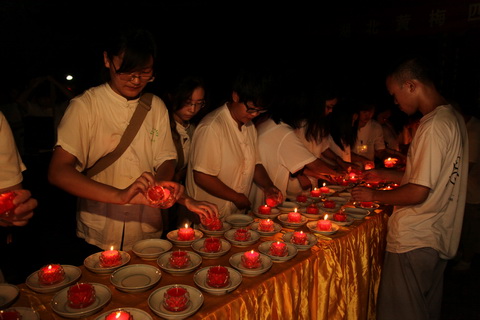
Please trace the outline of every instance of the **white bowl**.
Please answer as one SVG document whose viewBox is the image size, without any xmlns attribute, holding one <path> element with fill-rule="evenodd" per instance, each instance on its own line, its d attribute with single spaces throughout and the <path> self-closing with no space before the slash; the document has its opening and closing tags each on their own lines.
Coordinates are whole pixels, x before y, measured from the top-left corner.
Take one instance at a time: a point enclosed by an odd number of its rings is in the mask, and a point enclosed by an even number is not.
<svg viewBox="0 0 480 320">
<path fill-rule="evenodd" d="M 254 221 L 253 217 L 250 216 L 245 214 L 231 214 L 225 218 L 225 221 L 231 225 L 233 227 L 244 227 L 248 226 Z"/>
<path fill-rule="evenodd" d="M 119 290 L 125 292 L 142 292 L 152 288 L 160 281 L 161 277 L 161 271 L 157 268 L 153 266 L 144 264 L 132 264 L 134 265 L 129 265 L 116 270 L 110 277 L 110 282 Z"/>
<path fill-rule="evenodd" d="M 272 208 L 271 210 L 271 214 L 262 214 L 255 210 L 252 211 L 254 215 L 260 218 L 265 219 L 270 219 L 272 220 L 278 216 L 281 212 L 278 208 Z"/>
<path fill-rule="evenodd" d="M 287 228 L 295 229 L 300 227 L 304 225 L 308 222 L 308 218 L 302 214 L 301 215 L 301 222 L 295 223 L 297 222 L 289 222 L 288 219 L 288 214 L 282 214 L 278 216 L 278 219 L 282 225 L 283 226 Z"/>
<path fill-rule="evenodd" d="M 361 220 L 365 218 L 366 216 L 370 214 L 370 211 L 366 209 L 361 208 L 349 207 L 344 207 L 343 209 L 346 214 L 356 220 Z"/>
<path fill-rule="evenodd" d="M 140 309 L 135 308 L 123 307 L 122 308 L 118 308 L 110 310 L 102 314 L 96 318 L 94 319 L 97 320 L 105 320 L 106 317 L 113 312 L 123 310 L 128 312 L 132 315 L 133 319 L 148 320 L 152 320 L 152 317 L 146 312 Z"/>
<path fill-rule="evenodd" d="M 186 267 L 182 268 L 175 268 L 171 266 L 169 260 L 171 253 L 172 252 L 168 252 L 161 255 L 159 257 L 157 260 L 157 263 L 162 270 L 172 275 L 177 276 L 181 276 L 187 274 L 191 272 L 199 266 L 202 262 L 202 257 L 196 253 L 191 251 L 187 251 L 190 258 L 190 262 Z"/>
<path fill-rule="evenodd" d="M 167 238 L 174 244 L 177 246 L 182 247 L 189 247 L 194 241 L 199 239 L 203 237 L 203 232 L 199 231 L 201 230 L 194 229 L 194 238 L 195 239 L 186 241 L 178 239 L 178 230 L 175 230 L 171 231 L 167 234 Z"/>
<path fill-rule="evenodd" d="M 84 260 L 84 266 L 89 270 L 95 273 L 100 274 L 106 274 L 111 273 L 117 269 L 127 264 L 130 260 L 130 256 L 127 252 L 121 251 L 119 251 L 122 259 L 120 264 L 118 266 L 112 267 L 101 267 L 99 258 L 101 254 L 101 252 L 96 253 L 91 255 Z"/>
<path fill-rule="evenodd" d="M 67 265 L 61 265 L 65 273 L 65 277 L 63 281 L 52 285 L 45 285 L 40 283 L 38 279 L 38 271 L 36 271 L 29 276 L 27 278 L 25 282 L 28 287 L 32 290 L 41 293 L 52 293 L 60 290 L 76 282 L 80 277 L 82 273 L 80 268 L 75 266 Z"/>
<path fill-rule="evenodd" d="M 336 224 L 332 222 L 332 226 L 330 231 L 322 231 L 318 229 L 317 228 L 317 221 L 313 221 L 308 223 L 307 224 L 307 228 L 309 228 L 312 232 L 317 233 L 323 235 L 331 235 L 335 233 L 339 230 L 339 226 Z"/>
<path fill-rule="evenodd" d="M 227 222 L 223 222 L 223 226 L 221 230 L 209 230 L 204 226 L 201 223 L 198 227 L 205 235 L 221 237 L 226 231 L 231 230 L 232 226 L 231 224 Z"/>
<path fill-rule="evenodd" d="M 259 222 L 253 222 L 251 226 L 251 230 L 258 232 L 260 236 L 270 236 L 274 235 L 282 230 L 282 226 L 280 224 L 274 223 L 274 230 L 269 232 L 259 230 Z"/>
<path fill-rule="evenodd" d="M 8 307 L 13 304 L 13 303 L 18 296 L 20 291 L 18 287 L 14 285 L 6 283 L 0 283 L 0 309 L 3 309 Z"/>
<path fill-rule="evenodd" d="M 133 246 L 132 251 L 138 256 L 144 260 L 156 260 L 161 253 L 169 251 L 173 247 L 172 243 L 166 240 L 160 239 L 146 239 L 136 242 Z"/>
<path fill-rule="evenodd" d="M 249 241 L 238 241 L 234 239 L 234 234 L 238 228 L 237 228 L 227 231 L 224 235 L 225 239 L 229 241 L 233 246 L 240 247 L 246 247 L 255 244 L 260 238 L 260 234 L 257 232 L 253 230 L 249 230 L 251 236 Z"/>
<path fill-rule="evenodd" d="M 306 207 L 302 207 L 298 206 L 299 205 L 294 202 L 286 201 L 279 205 L 278 208 L 279 209 L 281 213 L 286 213 L 293 212 L 295 208 L 297 208 L 297 212 L 303 213 L 306 212 Z"/>
<path fill-rule="evenodd" d="M 241 252 L 233 255 L 228 259 L 233 268 L 239 271 L 244 276 L 248 277 L 252 277 L 257 276 L 266 272 L 270 269 L 273 264 L 272 259 L 268 256 L 264 254 L 260 253 L 261 264 L 260 267 L 251 269 L 244 267 L 241 261 L 241 257 L 245 252 Z"/>
</svg>

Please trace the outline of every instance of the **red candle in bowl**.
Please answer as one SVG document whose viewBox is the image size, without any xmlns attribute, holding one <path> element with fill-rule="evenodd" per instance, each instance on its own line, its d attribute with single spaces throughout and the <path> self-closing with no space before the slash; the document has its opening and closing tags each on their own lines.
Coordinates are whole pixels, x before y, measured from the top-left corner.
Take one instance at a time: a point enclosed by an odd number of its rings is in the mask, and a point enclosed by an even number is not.
<svg viewBox="0 0 480 320">
<path fill-rule="evenodd" d="M 346 214 L 339 212 L 335 213 L 334 213 L 333 217 L 335 221 L 344 222 L 347 220 Z"/>
<path fill-rule="evenodd" d="M 170 265 L 175 268 L 180 269 L 185 267 L 189 264 L 190 260 L 190 258 L 187 252 L 185 251 L 179 250 L 177 251 L 173 251 L 170 256 L 169 261 Z"/>
<path fill-rule="evenodd" d="M 278 242 L 273 242 L 270 247 L 270 254 L 274 256 L 278 256 L 282 257 L 287 255 L 288 253 L 287 247 L 285 243 L 284 242 L 276 241 Z"/>
<path fill-rule="evenodd" d="M 121 264 L 122 260 L 121 254 L 118 250 L 114 250 L 112 246 L 111 248 L 112 249 L 101 252 L 99 259 L 100 261 L 100 265 L 105 268 L 108 268 L 117 266 Z"/>
<path fill-rule="evenodd" d="M 306 195 L 300 194 L 302 195 L 297 195 L 296 200 L 297 202 L 301 202 L 302 203 L 307 202 L 308 199 Z"/>
<path fill-rule="evenodd" d="M 0 311 L 0 320 L 20 320 L 22 319 L 22 315 L 20 312 L 13 308 L 9 308 L 11 309 L 1 310 Z"/>
<path fill-rule="evenodd" d="M 324 219 L 318 220 L 317 225 L 317 229 L 321 231 L 331 231 L 332 225 L 331 221 L 329 220 L 328 219 L 328 215 L 325 215 Z"/>
<path fill-rule="evenodd" d="M 221 248 L 221 240 L 218 238 L 210 237 L 212 238 L 206 238 L 204 242 L 204 251 L 210 253 L 219 252 Z"/>
<path fill-rule="evenodd" d="M 250 269 L 258 268 L 261 266 L 261 262 L 260 255 L 259 253 L 253 250 L 245 252 L 241 257 L 241 260 L 244 267 Z"/>
<path fill-rule="evenodd" d="M 0 218 L 6 219 L 9 220 L 12 218 L 13 214 L 13 210 L 15 209 L 15 204 L 14 206 L 13 201 L 15 197 L 16 196 L 14 192 L 10 191 L 11 192 L 7 192 L 0 194 Z"/>
<path fill-rule="evenodd" d="M 93 285 L 89 283 L 78 283 L 69 287 L 67 293 L 68 304 L 71 308 L 78 309 L 85 308 L 91 305 L 95 300 L 95 289 Z"/>
<path fill-rule="evenodd" d="M 234 233 L 234 239 L 237 241 L 246 241 L 250 240 L 251 235 L 248 229 L 242 228 L 238 228 Z"/>
<path fill-rule="evenodd" d="M 293 233 L 292 240 L 291 238 L 292 243 L 299 245 L 306 245 L 307 243 L 307 234 L 306 234 L 302 231 L 296 231 Z"/>
<path fill-rule="evenodd" d="M 213 218 L 206 218 L 202 219 L 202 223 L 205 228 L 211 231 L 217 231 L 222 230 L 223 226 L 223 222 L 217 217 Z"/>
<path fill-rule="evenodd" d="M 185 224 L 185 227 L 181 228 L 179 228 L 177 238 L 178 236 L 178 240 L 183 241 L 190 241 L 194 240 L 195 236 L 194 229 L 188 226 L 188 224 Z"/>
<path fill-rule="evenodd" d="M 134 320 L 132 315 L 127 311 L 123 310 L 116 310 L 107 315 L 108 316 L 104 319 L 107 320 Z"/>
<path fill-rule="evenodd" d="M 327 200 L 323 202 L 324 209 L 325 208 L 334 209 L 336 205 L 335 201 L 331 200 Z"/>
<path fill-rule="evenodd" d="M 184 288 L 180 286 L 173 286 L 165 291 L 164 295 L 163 306 L 168 310 L 173 312 L 177 312 L 185 310 L 187 306 L 190 299 L 188 291 Z"/>
<path fill-rule="evenodd" d="M 65 274 L 64 270 L 62 266 L 58 264 L 51 264 L 41 268 L 38 273 L 38 279 L 41 284 L 46 285 L 50 285 L 61 282 L 65 279 Z"/>
<path fill-rule="evenodd" d="M 266 215 L 271 214 L 271 207 L 267 206 L 269 205 L 263 205 L 265 206 L 260 206 L 258 209 L 259 213 L 262 214 Z"/>
<path fill-rule="evenodd" d="M 227 268 L 222 266 L 213 266 L 215 267 L 210 267 L 207 272 L 207 284 L 212 287 L 219 288 L 221 288 L 227 286 L 229 282 L 230 276 L 229 272 Z"/>
<path fill-rule="evenodd" d="M 296 208 L 294 212 L 292 212 L 288 213 L 288 217 L 287 215 L 288 222 L 295 223 L 300 223 L 301 221 L 301 214 L 297 212 Z"/>
<path fill-rule="evenodd" d="M 319 209 L 316 204 L 312 204 L 310 205 L 306 208 L 307 215 L 308 214 L 319 214 Z"/>
<path fill-rule="evenodd" d="M 270 232 L 274 231 L 274 223 L 272 220 L 268 219 L 263 219 L 259 221 L 259 225 L 258 227 L 260 231 L 266 232 Z"/>
<path fill-rule="evenodd" d="M 326 188 L 325 182 L 321 188 L 320 187 L 320 191 L 322 194 L 329 193 L 330 193 L 330 190 L 327 186 Z"/>
<path fill-rule="evenodd" d="M 398 160 L 397 158 L 390 158 L 390 157 L 384 160 L 384 166 L 387 168 L 393 168 L 396 164 Z"/>
<path fill-rule="evenodd" d="M 365 202 L 360 202 L 360 206 L 364 208 L 372 208 L 373 206 L 373 202 L 369 201 L 363 201 Z"/>
<path fill-rule="evenodd" d="M 310 195 L 313 197 L 320 197 L 321 195 L 321 190 L 319 188 L 315 188 L 311 190 Z"/>
</svg>

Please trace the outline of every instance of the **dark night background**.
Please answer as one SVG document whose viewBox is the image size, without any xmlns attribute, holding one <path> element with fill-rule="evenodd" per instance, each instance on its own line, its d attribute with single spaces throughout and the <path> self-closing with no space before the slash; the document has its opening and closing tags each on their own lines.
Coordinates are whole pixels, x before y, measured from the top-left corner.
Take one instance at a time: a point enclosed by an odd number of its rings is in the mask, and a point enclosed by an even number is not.
<svg viewBox="0 0 480 320">
<path fill-rule="evenodd" d="M 317 1 L 211 1 L 207 0 L 149 1 L 80 1 L 0 0 L 0 87 L 1 105 L 7 102 L 10 89 L 23 90 L 34 77 L 50 75 L 79 93 L 91 86 L 99 84 L 102 65 L 102 43 L 112 30 L 125 25 L 147 26 L 157 38 L 159 51 L 156 86 L 161 87 L 171 75 L 190 70 L 202 72 L 211 83 L 213 95 L 222 95 L 226 81 L 237 65 L 251 59 L 268 62 L 279 68 L 300 70 L 300 76 L 336 80 L 340 86 L 359 92 L 385 95 L 384 74 L 387 65 L 405 52 L 421 52 L 439 63 L 442 89 L 444 93 L 478 115 L 480 108 L 480 0 L 376 0 L 354 1 L 349 0 Z M 35 216 L 25 228 L 1 228 L 0 233 L 0 266 L 10 283 L 23 283 L 29 274 L 48 263 L 82 265 L 84 257 L 81 250 L 82 241 L 75 238 L 75 198 L 49 185 L 45 176 L 51 152 L 23 152 L 22 157 L 28 169 L 24 173 L 24 184 L 40 202 Z M 480 274 L 477 261 L 475 272 L 465 275 L 456 275 L 447 269 L 444 319 L 473 319 L 479 317 L 477 292 Z M 25 142 L 46 134 L 41 128 L 30 129 L 31 135 L 25 135 Z M 12 260 L 19 252 L 28 252 L 28 260 Z M 8 234 L 14 237 L 10 246 L 3 243 Z M 68 73 L 74 76 L 72 83 L 63 80 Z"/>
</svg>

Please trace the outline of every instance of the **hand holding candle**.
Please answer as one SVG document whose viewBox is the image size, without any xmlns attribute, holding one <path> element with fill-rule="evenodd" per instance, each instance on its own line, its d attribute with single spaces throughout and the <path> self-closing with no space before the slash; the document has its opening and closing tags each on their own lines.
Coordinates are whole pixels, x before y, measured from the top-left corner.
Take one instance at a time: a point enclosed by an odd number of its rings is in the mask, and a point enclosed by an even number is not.
<svg viewBox="0 0 480 320">
<path fill-rule="evenodd" d="M 157 185 L 156 186 L 152 186 L 146 191 L 146 196 L 149 201 L 151 205 L 162 209 L 166 209 L 171 207 L 176 201 L 171 190 L 169 188 Z"/>
</svg>

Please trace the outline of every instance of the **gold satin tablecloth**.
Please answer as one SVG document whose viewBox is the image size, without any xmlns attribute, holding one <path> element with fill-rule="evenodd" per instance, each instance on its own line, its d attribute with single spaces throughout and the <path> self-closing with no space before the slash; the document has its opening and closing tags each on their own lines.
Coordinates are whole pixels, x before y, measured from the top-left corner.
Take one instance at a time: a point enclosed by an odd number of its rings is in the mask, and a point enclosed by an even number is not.
<svg viewBox="0 0 480 320">
<path fill-rule="evenodd" d="M 236 319 L 287 319 L 349 319 L 375 319 L 376 299 L 384 253 L 389 208 L 382 208 L 363 220 L 355 221 L 351 226 L 341 227 L 337 233 L 328 237 L 317 235 L 318 243 L 307 251 L 301 251 L 291 260 L 280 263 L 274 263 L 270 270 L 263 274 L 255 277 L 243 277 L 242 282 L 236 290 L 223 296 L 216 296 L 202 291 L 205 299 L 202 307 L 188 319 L 207 319 L 211 320 Z M 104 308 L 95 314 L 83 319 L 96 319 L 100 314 L 116 308 L 127 307 L 139 308 L 149 313 L 153 319 L 161 319 L 148 307 L 148 298 L 152 292 L 161 287 L 176 283 L 196 287 L 193 278 L 195 271 L 183 276 L 174 276 L 162 271 L 162 278 L 155 287 L 147 291 L 138 293 L 127 293 L 117 290 L 110 282 L 109 275 L 94 274 L 81 265 L 82 276 L 78 281 L 100 283 L 108 286 L 112 293 L 112 299 Z M 31 307 L 38 311 L 42 320 L 66 319 L 53 312 L 50 306 L 50 302 L 55 293 L 47 294 L 36 293 L 22 283 L 19 297 L 12 307 Z M 283 228 L 282 232 L 270 237 L 263 237 L 254 245 L 242 248 L 233 246 L 228 253 L 217 259 L 204 259 L 199 268 L 216 265 L 230 266 L 229 257 L 236 253 L 258 248 L 261 242 L 271 240 L 280 240 L 283 233 L 294 230 Z M 156 261 L 143 261 L 132 252 L 129 252 L 131 259 L 129 264 L 148 264 L 158 267 Z M 310 232 L 305 226 L 298 230 Z"/>
</svg>

